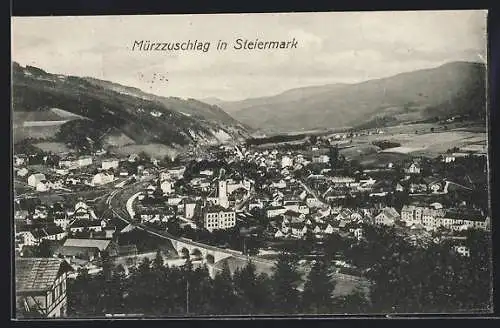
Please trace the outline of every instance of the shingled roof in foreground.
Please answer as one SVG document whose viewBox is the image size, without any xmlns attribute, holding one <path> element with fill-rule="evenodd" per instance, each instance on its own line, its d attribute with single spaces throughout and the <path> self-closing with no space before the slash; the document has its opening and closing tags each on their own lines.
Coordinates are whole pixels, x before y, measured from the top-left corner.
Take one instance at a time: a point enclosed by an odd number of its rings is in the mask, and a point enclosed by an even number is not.
<svg viewBox="0 0 500 328">
<path fill-rule="evenodd" d="M 65 271 L 71 271 L 72 269 L 70 265 L 64 260 L 55 258 L 20 258 L 16 260 L 16 292 L 42 291 L 50 289 L 57 278 Z"/>
</svg>

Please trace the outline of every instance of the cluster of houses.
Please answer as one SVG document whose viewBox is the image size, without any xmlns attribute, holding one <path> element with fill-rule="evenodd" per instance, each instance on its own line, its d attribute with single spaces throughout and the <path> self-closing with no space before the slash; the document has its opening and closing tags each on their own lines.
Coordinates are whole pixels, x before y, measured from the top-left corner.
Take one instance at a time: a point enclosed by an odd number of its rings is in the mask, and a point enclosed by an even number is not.
<svg viewBox="0 0 500 328">
<path fill-rule="evenodd" d="M 39 246 L 44 240 L 53 241 L 61 241 L 70 236 L 86 236 L 94 238 L 104 238 L 108 239 L 112 238 L 116 230 L 114 226 L 109 224 L 107 220 L 101 219 L 96 216 L 92 208 L 86 205 L 84 201 L 80 201 L 75 204 L 74 208 L 68 209 L 64 209 L 62 205 L 58 203 L 48 206 L 42 205 L 36 206 L 32 213 L 25 210 L 16 211 L 15 216 L 15 249 L 22 255 L 26 248 Z"/>
<path fill-rule="evenodd" d="M 334 233 L 351 233 L 355 238 L 359 239 L 363 237 L 362 225 L 367 224 L 386 226 L 398 225 L 402 227 L 406 227 L 411 231 L 425 231 L 430 232 L 442 229 L 449 231 L 461 231 L 469 229 L 476 229 L 489 230 L 491 226 L 490 218 L 480 211 L 453 209 L 443 209 L 441 205 L 436 203 L 429 207 L 410 205 L 404 206 L 401 212 L 391 207 L 363 209 L 353 209 L 338 207 L 326 207 L 317 211 L 309 208 L 303 203 L 298 204 L 287 204 L 277 207 L 269 207 L 266 211 L 269 222 L 270 235 L 277 239 L 289 238 L 302 239 L 309 233 L 316 238 L 323 238 L 327 235 Z"/>
<path fill-rule="evenodd" d="M 236 226 L 236 206 L 249 196 L 253 181 L 246 179 L 236 179 L 225 176 L 223 171 L 218 177 L 214 176 L 214 171 L 208 169 L 202 170 L 187 182 L 192 189 L 199 192 L 188 195 L 182 195 L 175 189 L 175 182 L 183 177 L 185 166 L 167 169 L 160 173 L 155 183 L 149 184 L 138 197 L 139 201 L 135 214 L 140 218 L 141 222 L 166 222 L 175 216 L 182 219 L 183 224 L 187 224 L 197 228 L 203 228 L 211 232 L 215 230 L 225 230 Z M 160 202 L 150 201 L 155 198 L 155 194 L 160 196 Z"/>
<path fill-rule="evenodd" d="M 104 186 L 120 179 L 124 179 L 130 176 L 147 176 L 153 173 L 158 167 L 158 160 L 152 159 L 146 163 L 137 154 L 133 154 L 122 160 L 120 160 L 114 157 L 104 156 L 97 157 L 88 155 L 82 156 L 66 155 L 50 165 L 45 165 L 41 168 L 27 165 L 27 156 L 23 155 L 14 155 L 14 169 L 16 177 L 24 181 L 37 192 L 46 192 L 52 190 L 63 190 L 68 191 L 77 186 Z"/>
</svg>

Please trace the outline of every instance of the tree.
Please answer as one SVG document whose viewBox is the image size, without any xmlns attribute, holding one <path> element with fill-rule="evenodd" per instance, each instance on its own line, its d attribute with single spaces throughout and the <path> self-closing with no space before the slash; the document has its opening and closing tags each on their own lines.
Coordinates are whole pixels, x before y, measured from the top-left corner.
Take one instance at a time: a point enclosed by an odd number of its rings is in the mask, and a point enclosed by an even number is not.
<svg viewBox="0 0 500 328">
<path fill-rule="evenodd" d="M 331 169 L 335 169 L 338 165 L 339 155 L 339 150 L 337 145 L 333 146 L 335 147 L 330 147 L 328 157 L 329 155 L 329 162 Z"/>
<path fill-rule="evenodd" d="M 302 307 L 305 312 L 317 314 L 327 314 L 331 312 L 332 308 L 332 294 L 335 288 L 335 283 L 330 278 L 328 272 L 328 266 L 322 261 L 316 261 L 312 267 L 304 287 L 302 302 Z"/>
<path fill-rule="evenodd" d="M 334 313 L 353 314 L 365 314 L 370 311 L 370 305 L 364 291 L 357 286 L 354 291 L 347 295 L 339 296 L 334 298 Z"/>
<path fill-rule="evenodd" d="M 106 314 L 107 313 L 122 313 L 126 310 L 124 301 L 125 283 L 125 271 L 123 266 L 119 265 L 112 270 L 111 276 L 108 282 L 103 284 L 103 293 L 99 303 L 101 311 Z"/>
<path fill-rule="evenodd" d="M 269 295 L 270 295 L 269 285 L 265 283 L 268 281 L 267 275 L 257 275 L 255 264 L 249 262 L 246 266 L 241 269 L 237 269 L 234 274 L 234 282 L 235 288 L 239 301 L 238 307 L 240 313 L 249 314 L 261 313 L 267 310 L 270 303 Z"/>
<path fill-rule="evenodd" d="M 113 271 L 113 263 L 111 258 L 108 252 L 107 251 L 103 251 L 101 254 L 101 260 L 103 271 L 102 270 L 104 278 L 104 279 L 108 280 L 111 279 Z"/>
<path fill-rule="evenodd" d="M 219 314 L 229 314 L 234 313 L 235 308 L 235 304 L 237 304 L 237 299 L 233 285 L 233 281 L 231 275 L 228 263 L 225 260 L 223 263 L 222 271 L 216 274 L 213 283 L 213 287 L 211 301 L 213 305 L 213 309 L 214 313 Z"/>
<path fill-rule="evenodd" d="M 274 309 L 277 313 L 284 314 L 292 314 L 297 312 L 300 298 L 300 294 L 297 288 L 301 280 L 300 274 L 298 272 L 298 264 L 296 258 L 290 254 L 283 252 L 278 256 L 277 262 L 273 268 L 272 283 L 273 302 L 275 307 Z"/>
<path fill-rule="evenodd" d="M 156 253 L 156 255 L 152 265 L 153 265 L 153 269 L 158 270 L 160 270 L 164 265 L 164 260 L 160 249 L 158 249 Z"/>
</svg>

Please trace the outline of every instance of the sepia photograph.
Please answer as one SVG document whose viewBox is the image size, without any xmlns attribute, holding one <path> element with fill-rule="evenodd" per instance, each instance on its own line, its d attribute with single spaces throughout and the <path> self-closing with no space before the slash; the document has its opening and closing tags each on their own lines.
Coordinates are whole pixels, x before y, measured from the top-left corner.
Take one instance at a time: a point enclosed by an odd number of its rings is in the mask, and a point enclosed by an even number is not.
<svg viewBox="0 0 500 328">
<path fill-rule="evenodd" d="M 487 10 L 452 10 L 444 11 L 395 11 L 89 16 L 14 16 L 11 20 L 12 214 L 14 320 L 56 319 L 283 318 L 328 316 L 473 314 L 485 315 L 493 313 L 493 286 L 487 78 Z"/>
</svg>

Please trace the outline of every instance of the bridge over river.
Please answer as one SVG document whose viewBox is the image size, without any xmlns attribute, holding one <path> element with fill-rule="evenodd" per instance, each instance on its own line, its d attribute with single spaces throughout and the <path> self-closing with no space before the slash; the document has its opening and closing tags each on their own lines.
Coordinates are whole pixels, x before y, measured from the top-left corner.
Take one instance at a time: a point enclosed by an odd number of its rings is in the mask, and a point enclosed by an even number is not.
<svg viewBox="0 0 500 328">
<path fill-rule="evenodd" d="M 258 271 L 263 272 L 268 272 L 274 266 L 275 262 L 273 261 L 254 256 L 245 255 L 239 251 L 212 246 L 181 237 L 175 236 L 165 231 L 159 230 L 133 221 L 134 214 L 131 206 L 142 183 L 141 182 L 116 190 L 109 195 L 106 203 L 116 217 L 130 225 L 163 239 L 169 240 L 179 256 L 190 257 L 198 259 L 205 263 L 211 268 L 215 268 L 219 267 L 217 264 L 226 259 L 234 259 L 233 263 L 239 263 L 239 266 L 243 266 L 250 261 L 255 264 Z M 116 201 L 122 199 L 118 203 Z"/>
</svg>

